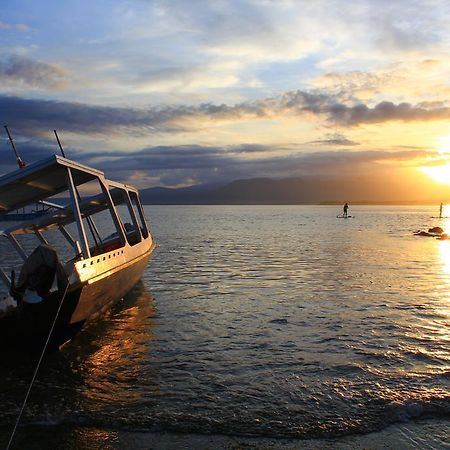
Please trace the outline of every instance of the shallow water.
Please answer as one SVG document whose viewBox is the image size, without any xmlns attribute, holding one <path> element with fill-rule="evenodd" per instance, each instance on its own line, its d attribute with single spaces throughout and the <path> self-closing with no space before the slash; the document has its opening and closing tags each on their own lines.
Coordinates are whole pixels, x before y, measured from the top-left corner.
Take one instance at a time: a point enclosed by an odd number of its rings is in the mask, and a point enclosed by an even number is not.
<svg viewBox="0 0 450 450">
<path fill-rule="evenodd" d="M 336 219 L 336 207 L 314 206 L 147 206 L 146 211 L 158 247 L 139 285 L 101 321 L 89 328 L 57 354 L 47 357 L 42 365 L 19 430 L 19 442 L 31 443 L 35 427 L 89 427 L 102 430 L 187 432 L 278 438 L 314 438 L 366 433 L 381 430 L 396 422 L 449 418 L 450 408 L 450 242 L 413 236 L 413 231 L 439 225 L 450 232 L 450 222 L 430 218 L 436 212 L 430 207 L 352 207 L 353 219 Z M 13 425 L 33 371 L 29 358 L 8 356 L 0 368 L 1 444 Z"/>
</svg>

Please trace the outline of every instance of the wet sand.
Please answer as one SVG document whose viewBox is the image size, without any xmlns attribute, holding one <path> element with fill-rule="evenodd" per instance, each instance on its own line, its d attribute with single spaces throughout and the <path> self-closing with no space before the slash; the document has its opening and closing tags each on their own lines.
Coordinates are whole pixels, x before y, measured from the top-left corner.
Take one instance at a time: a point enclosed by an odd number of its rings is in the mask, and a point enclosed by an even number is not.
<svg viewBox="0 0 450 450">
<path fill-rule="evenodd" d="M 380 450 L 390 449 L 394 450 L 413 449 L 450 449 L 450 420 L 445 419 L 439 420 L 432 419 L 392 425 L 384 430 L 364 435 L 327 439 L 279 439 L 234 437 L 215 435 L 209 435 L 165 433 L 120 433 L 116 442 L 117 448 L 148 449 L 152 448 L 160 450 L 185 449 L 208 450 L 267 449 L 303 449 L 307 450 L 320 449 L 329 450 L 333 449 L 356 450 Z"/>
<path fill-rule="evenodd" d="M 34 440 L 30 448 L 30 436 L 26 436 L 31 430 L 27 430 L 24 435 L 20 429 L 15 442 L 16 448 L 23 448 L 20 444 L 26 442 L 29 450 L 45 448 L 50 448 L 46 445 L 51 442 L 51 448 L 69 450 L 99 449 L 106 450 L 178 450 L 182 449 L 209 450 L 237 450 L 241 449 L 286 450 L 291 449 L 314 450 L 397 450 L 424 449 L 439 450 L 450 449 L 450 419 L 425 419 L 392 425 L 381 431 L 362 435 L 350 435 L 337 438 L 305 439 L 290 439 L 258 438 L 234 436 L 162 432 L 142 432 L 116 431 L 64 424 L 53 426 L 37 427 L 33 430 Z M 44 442 L 48 443 L 44 446 L 40 445 Z"/>
</svg>

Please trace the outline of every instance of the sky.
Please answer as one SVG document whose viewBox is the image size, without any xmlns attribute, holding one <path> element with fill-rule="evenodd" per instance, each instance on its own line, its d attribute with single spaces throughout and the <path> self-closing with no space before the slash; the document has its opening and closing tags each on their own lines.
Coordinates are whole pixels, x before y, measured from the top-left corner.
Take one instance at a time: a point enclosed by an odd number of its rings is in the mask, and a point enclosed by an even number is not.
<svg viewBox="0 0 450 450">
<path fill-rule="evenodd" d="M 108 177 L 142 187 L 158 186 L 177 187 L 258 177 L 351 178 L 355 176 L 409 182 L 412 197 L 450 191 L 450 3 L 445 0 L 409 1 L 267 0 L 235 1 L 171 0 L 163 1 L 3 0 L 0 15 L 0 119 L 7 124 L 24 159 L 30 163 L 57 151 L 52 129 L 57 129 L 68 157 L 104 170 Z M 13 169 L 15 162 L 5 134 L 0 141 L 0 174 Z"/>
</svg>

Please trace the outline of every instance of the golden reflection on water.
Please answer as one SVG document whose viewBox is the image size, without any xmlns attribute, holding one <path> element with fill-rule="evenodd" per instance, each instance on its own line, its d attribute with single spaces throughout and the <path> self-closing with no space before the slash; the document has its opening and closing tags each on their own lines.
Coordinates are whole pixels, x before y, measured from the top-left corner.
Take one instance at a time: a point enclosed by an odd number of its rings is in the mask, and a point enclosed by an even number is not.
<svg viewBox="0 0 450 450">
<path fill-rule="evenodd" d="M 139 390 L 134 388 L 142 376 L 143 366 L 148 353 L 148 349 L 154 337 L 152 327 L 154 313 L 153 298 L 143 284 L 138 284 L 109 316 L 86 330 L 82 337 L 90 342 L 85 347 L 81 341 L 77 345 L 85 355 L 78 355 L 83 362 L 80 372 L 85 386 L 84 393 L 86 398 L 96 401 L 100 399 L 107 402 L 133 402 L 140 398 Z"/>
<path fill-rule="evenodd" d="M 443 279 L 447 281 L 448 282 L 450 282 L 450 243 L 449 239 L 444 241 L 439 242 L 439 254 L 441 262 Z"/>
<path fill-rule="evenodd" d="M 439 255 L 442 267 L 442 276 L 443 280 L 449 285 L 449 293 L 450 291 L 450 240 L 443 240 L 439 242 Z M 439 225 L 450 238 L 450 218 L 445 218 L 447 219 L 442 219 Z"/>
<path fill-rule="evenodd" d="M 450 262 L 450 240 L 439 241 L 439 255 L 442 269 L 441 276 L 445 288 L 441 294 L 441 300 L 439 307 L 439 312 L 441 319 L 439 329 L 440 340 L 450 342 Z M 442 221 L 440 226 L 443 228 L 444 232 L 450 235 L 450 218 L 444 218 Z M 450 356 L 448 349 L 444 349 L 440 352 L 440 357 L 444 360 L 449 361 L 447 368 L 450 367 Z"/>
<path fill-rule="evenodd" d="M 442 333 L 450 337 L 450 333 L 448 332 L 450 323 L 450 240 L 443 240 L 439 242 L 439 255 L 441 263 L 442 272 L 441 276 L 443 283 L 445 286 L 445 294 L 443 291 L 441 294 L 444 300 L 441 304 L 440 309 L 440 313 L 444 316 L 446 316 L 446 318 L 442 325 Z M 445 219 L 441 226 L 446 233 L 450 235 L 450 219 Z"/>
<path fill-rule="evenodd" d="M 93 428 L 81 427 L 71 432 L 66 439 L 70 444 L 73 444 L 73 448 L 100 450 L 112 450 L 118 448 L 119 437 L 119 433 L 111 430 L 101 430 Z"/>
</svg>

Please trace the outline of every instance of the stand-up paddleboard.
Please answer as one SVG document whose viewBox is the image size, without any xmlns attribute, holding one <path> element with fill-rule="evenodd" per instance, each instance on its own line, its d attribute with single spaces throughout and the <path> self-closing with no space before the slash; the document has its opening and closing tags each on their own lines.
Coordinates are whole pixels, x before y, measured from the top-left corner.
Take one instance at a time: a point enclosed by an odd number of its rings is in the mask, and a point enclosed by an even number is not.
<svg viewBox="0 0 450 450">
<path fill-rule="evenodd" d="M 355 216 L 349 215 L 345 216 L 342 214 L 340 214 L 335 217 L 337 218 L 347 219 L 350 218 L 355 218 Z"/>
<path fill-rule="evenodd" d="M 448 213 L 448 212 L 446 208 L 442 202 L 440 205 L 439 212 L 439 216 L 431 216 L 431 218 L 436 219 L 447 219 L 450 217 L 446 216 L 443 216 L 443 213 Z"/>
</svg>

